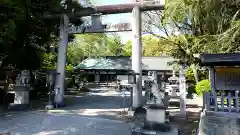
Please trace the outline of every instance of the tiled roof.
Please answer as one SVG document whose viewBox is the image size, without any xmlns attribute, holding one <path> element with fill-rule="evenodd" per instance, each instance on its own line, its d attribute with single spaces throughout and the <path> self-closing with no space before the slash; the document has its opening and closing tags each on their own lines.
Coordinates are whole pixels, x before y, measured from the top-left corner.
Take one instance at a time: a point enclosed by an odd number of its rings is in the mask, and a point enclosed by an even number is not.
<svg viewBox="0 0 240 135">
<path fill-rule="evenodd" d="M 77 66 L 76 65 L 75 69 L 111 69 L 122 70 L 126 70 L 131 69 L 131 57 L 123 56 L 108 56 L 108 57 L 90 58 L 88 58 L 83 61 Z M 168 66 L 170 65 L 168 63 L 173 61 L 175 60 L 171 57 L 165 56 L 160 56 L 158 57 L 142 57 L 142 66 L 143 70 L 172 70 L 172 66 Z"/>
</svg>

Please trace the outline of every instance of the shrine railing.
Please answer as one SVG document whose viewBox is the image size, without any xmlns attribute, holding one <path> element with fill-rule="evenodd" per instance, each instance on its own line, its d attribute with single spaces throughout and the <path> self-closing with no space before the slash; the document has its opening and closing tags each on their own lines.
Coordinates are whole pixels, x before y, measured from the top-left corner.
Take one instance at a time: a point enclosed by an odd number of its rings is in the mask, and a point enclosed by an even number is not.
<svg viewBox="0 0 240 135">
<path fill-rule="evenodd" d="M 224 90 L 224 91 L 211 92 L 205 93 L 203 95 L 204 108 L 209 111 L 222 112 L 231 112 L 240 113 L 240 106 L 239 100 L 240 102 L 239 94 L 239 90 L 235 90 L 229 91 Z"/>
</svg>

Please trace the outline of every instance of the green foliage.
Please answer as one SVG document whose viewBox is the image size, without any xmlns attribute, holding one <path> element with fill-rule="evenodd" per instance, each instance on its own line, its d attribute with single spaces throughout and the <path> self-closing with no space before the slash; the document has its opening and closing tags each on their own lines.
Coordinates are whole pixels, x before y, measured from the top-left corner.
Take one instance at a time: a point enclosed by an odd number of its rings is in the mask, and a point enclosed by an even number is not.
<svg viewBox="0 0 240 135">
<path fill-rule="evenodd" d="M 172 48 L 171 46 L 164 44 L 164 41 L 155 37 L 151 35 L 146 35 L 148 36 L 143 36 L 142 41 L 142 55 L 145 56 L 159 56 L 170 55 L 170 51 Z M 123 50 L 123 55 L 126 56 L 131 56 L 132 52 L 132 43 L 131 41 L 127 41 L 124 45 Z"/>
<path fill-rule="evenodd" d="M 67 55 L 67 63 L 73 65 L 71 66 L 75 66 L 77 65 L 83 60 L 87 57 L 91 57 L 108 56 L 117 56 L 122 55 L 122 44 L 119 36 L 113 36 L 97 33 L 99 34 L 84 34 L 76 35 L 75 39 L 70 43 L 69 43 Z"/>
<path fill-rule="evenodd" d="M 43 58 L 49 59 L 47 55 L 51 56 L 50 59 L 52 59 L 52 54 L 42 54 L 52 43 L 57 41 L 58 36 L 59 32 L 58 28 L 59 24 L 59 19 L 48 20 L 44 20 L 42 16 L 47 12 L 58 12 L 62 10 L 60 6 L 60 0 L 22 0 L 18 1 L 6 0 L 2 0 L 0 3 L 0 62 L 1 66 L 10 66 L 14 68 L 27 68 L 31 69 L 38 68 L 42 65 L 45 67 L 51 67 L 55 65 L 48 62 L 52 60 L 43 60 Z M 68 8 L 65 12 L 71 12 L 75 9 L 80 9 L 81 7 L 77 0 L 67 0 Z M 76 19 L 74 20 L 69 20 L 73 23 L 77 21 Z"/>
<path fill-rule="evenodd" d="M 73 65 L 70 64 L 66 66 L 66 71 L 72 71 L 73 69 Z"/>
<path fill-rule="evenodd" d="M 204 53 L 220 53 L 233 52 L 240 51 L 240 45 L 239 47 L 240 39 L 240 21 L 239 6 L 239 2 L 228 0 L 166 0 L 165 8 L 163 12 L 156 11 L 155 13 L 151 12 L 147 14 L 150 19 L 146 22 L 147 28 L 157 28 L 161 31 L 165 33 L 166 36 L 163 36 L 156 33 L 159 30 L 148 29 L 148 32 L 158 37 L 161 41 L 161 45 L 170 46 L 169 54 L 176 59 L 175 64 L 185 64 L 190 67 L 194 67 L 194 72 L 195 80 L 198 81 L 205 78 L 207 74 L 202 72 L 200 65 L 200 61 L 197 55 Z"/>
<path fill-rule="evenodd" d="M 67 57 L 67 62 L 66 71 L 69 72 L 65 75 L 70 77 L 71 73 L 70 72 L 72 71 L 73 67 L 77 65 L 83 60 L 87 57 L 109 56 L 116 56 L 121 55 L 122 51 L 122 45 L 120 41 L 120 37 L 116 36 L 108 36 L 104 34 L 83 34 L 81 35 L 75 35 L 75 37 L 73 41 L 68 44 Z M 48 53 L 42 53 L 42 58 L 41 56 L 42 63 L 42 67 L 48 69 L 54 69 L 56 68 L 57 54 L 54 52 L 50 52 Z M 58 47 L 58 44 L 57 46 L 58 41 L 54 41 L 57 43 L 52 43 L 53 46 Z"/>
<path fill-rule="evenodd" d="M 128 41 L 124 44 L 123 49 L 123 55 L 126 56 L 131 56 L 132 54 L 132 42 L 131 41 Z"/>
<path fill-rule="evenodd" d="M 186 71 L 186 80 L 190 81 L 194 81 L 195 83 L 195 79 L 194 74 L 192 68 L 188 68 Z"/>
<path fill-rule="evenodd" d="M 81 51 L 83 56 L 116 56 L 121 55 L 122 51 L 122 45 L 119 36 L 112 36 L 100 33 L 96 33 L 98 34 L 86 34 L 76 35 L 76 43 L 75 41 L 76 46 L 77 46 L 82 49 Z"/>
<path fill-rule="evenodd" d="M 122 45 L 120 37 L 117 35 L 113 36 L 109 36 L 105 37 L 106 50 L 106 54 L 104 55 L 109 56 L 117 56 L 122 55 L 122 50 L 123 52 L 122 47 Z"/>
<path fill-rule="evenodd" d="M 56 67 L 56 61 L 57 57 L 55 53 L 42 53 L 42 68 L 47 69 L 55 69 Z"/>
<path fill-rule="evenodd" d="M 204 91 L 205 92 L 210 92 L 211 88 L 211 86 L 210 81 L 206 79 L 207 80 L 203 80 L 197 83 L 196 88 L 196 92 L 198 95 L 202 95 Z"/>
<path fill-rule="evenodd" d="M 83 48 L 81 48 L 81 47 L 75 39 L 73 42 L 69 43 L 67 53 L 67 63 L 73 65 L 77 65 L 78 63 L 79 62 L 83 60 L 84 59 L 84 55 Z"/>
<path fill-rule="evenodd" d="M 186 59 L 190 64 L 195 63 L 195 64 L 200 62 L 193 57 L 194 54 L 208 53 L 231 52 L 235 51 L 239 51 L 239 47 L 237 42 L 240 41 L 238 38 L 240 25 L 238 24 L 239 18 L 238 3 L 231 1 L 201 0 L 166 0 L 166 8 L 164 11 L 163 20 L 166 24 L 171 25 L 178 30 L 181 34 L 173 37 L 181 40 L 179 41 L 170 40 L 177 45 L 174 56 L 181 59 Z"/>
</svg>

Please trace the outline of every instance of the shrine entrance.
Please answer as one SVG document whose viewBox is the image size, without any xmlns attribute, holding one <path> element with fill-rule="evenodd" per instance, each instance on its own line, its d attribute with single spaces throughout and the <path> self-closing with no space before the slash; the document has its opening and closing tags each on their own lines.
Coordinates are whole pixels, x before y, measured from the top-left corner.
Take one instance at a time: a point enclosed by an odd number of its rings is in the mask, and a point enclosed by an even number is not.
<svg viewBox="0 0 240 135">
<path fill-rule="evenodd" d="M 55 90 L 54 88 L 55 94 L 54 103 L 56 107 L 64 105 L 63 99 L 64 95 L 64 81 L 65 75 L 66 55 L 68 40 L 68 35 L 71 34 L 97 33 L 112 32 L 131 31 L 133 32 L 132 49 L 132 58 L 133 56 L 132 65 L 132 69 L 134 73 L 135 71 L 136 77 L 136 85 L 133 86 L 133 95 L 132 104 L 133 108 L 137 108 L 142 106 L 141 96 L 142 86 L 142 73 L 141 60 L 142 56 L 141 33 L 141 11 L 159 10 L 163 10 L 163 6 L 159 2 L 149 3 L 149 1 L 136 1 L 135 3 L 129 4 L 110 5 L 93 7 L 94 8 L 87 8 L 73 14 L 59 14 L 58 17 L 60 17 L 60 39 L 61 37 L 60 45 L 58 51 L 57 69 L 57 73 L 55 85 Z M 101 20 L 101 16 L 109 14 L 130 13 L 128 12 L 132 12 L 133 16 L 132 23 L 132 28 L 130 28 L 130 25 L 125 23 L 123 24 L 113 26 L 113 27 L 102 24 Z M 82 17 L 85 16 L 91 16 L 92 24 L 91 26 L 73 26 L 69 24 L 69 18 L 74 17 Z M 49 15 L 44 16 L 50 19 L 57 16 Z"/>
</svg>

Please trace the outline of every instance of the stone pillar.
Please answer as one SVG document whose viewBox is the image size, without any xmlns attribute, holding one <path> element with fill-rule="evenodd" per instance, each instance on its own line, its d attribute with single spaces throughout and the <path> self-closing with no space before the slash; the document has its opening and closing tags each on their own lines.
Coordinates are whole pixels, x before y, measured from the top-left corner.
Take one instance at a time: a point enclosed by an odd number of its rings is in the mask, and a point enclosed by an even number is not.
<svg viewBox="0 0 240 135">
<path fill-rule="evenodd" d="M 136 75 L 136 84 L 133 84 L 133 92 L 132 105 L 133 109 L 136 108 L 138 108 L 142 106 L 142 64 L 142 51 L 141 34 L 141 15 L 140 8 L 139 6 L 135 6 L 133 9 L 132 14 L 133 14 L 132 27 L 133 36 L 132 43 L 132 69 L 134 72 L 135 73 L 139 75 Z"/>
<path fill-rule="evenodd" d="M 56 78 L 55 89 L 55 97 L 54 99 L 56 107 L 64 105 L 64 92 L 65 86 L 64 88 L 65 80 L 65 74 L 66 60 L 68 40 L 68 27 L 69 23 L 68 16 L 64 14 L 61 18 L 60 23 L 60 40 L 61 38 L 59 49 L 58 47 L 58 52 L 57 69 L 57 73 L 59 73 Z"/>
<path fill-rule="evenodd" d="M 182 117 L 186 117 L 186 82 L 185 71 L 183 66 L 180 67 L 179 76 L 179 82 L 180 98 L 180 116 Z"/>
</svg>

